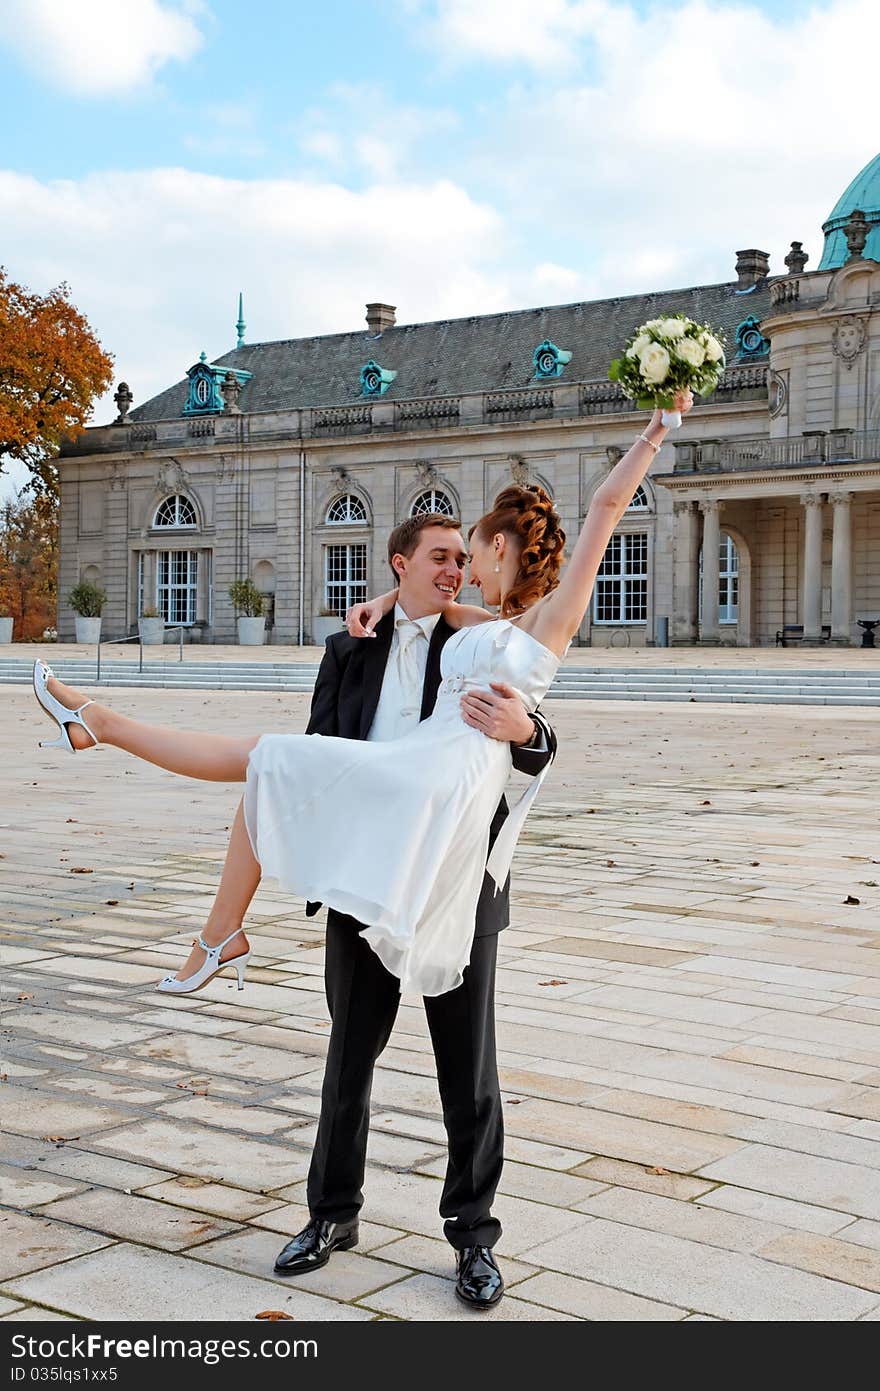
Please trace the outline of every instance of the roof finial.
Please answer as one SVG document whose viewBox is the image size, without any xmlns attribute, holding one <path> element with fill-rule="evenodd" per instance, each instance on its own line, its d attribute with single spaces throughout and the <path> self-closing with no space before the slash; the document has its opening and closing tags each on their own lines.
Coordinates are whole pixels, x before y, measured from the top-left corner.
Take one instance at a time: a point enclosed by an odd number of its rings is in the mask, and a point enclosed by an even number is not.
<svg viewBox="0 0 880 1391">
<path fill-rule="evenodd" d="M 237 336 L 238 334 L 236 347 L 239 348 L 244 345 L 244 334 L 246 326 L 243 316 L 243 296 L 241 291 L 239 295 L 238 314 L 238 320 L 236 324 Z"/>
</svg>

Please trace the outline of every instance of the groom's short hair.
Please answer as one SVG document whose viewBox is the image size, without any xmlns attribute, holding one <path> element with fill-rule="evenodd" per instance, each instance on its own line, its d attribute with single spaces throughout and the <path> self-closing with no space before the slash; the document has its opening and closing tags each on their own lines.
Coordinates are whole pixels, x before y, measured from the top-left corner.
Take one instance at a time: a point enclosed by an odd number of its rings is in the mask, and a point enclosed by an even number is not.
<svg viewBox="0 0 880 1391">
<path fill-rule="evenodd" d="M 418 545 L 422 531 L 428 527 L 441 527 L 446 529 L 460 531 L 461 524 L 459 520 L 444 514 L 427 512 L 408 518 L 393 529 L 388 540 L 388 560 L 395 582 L 399 582 L 399 577 L 392 564 L 393 556 L 400 554 L 408 558 L 412 556 Z"/>
</svg>

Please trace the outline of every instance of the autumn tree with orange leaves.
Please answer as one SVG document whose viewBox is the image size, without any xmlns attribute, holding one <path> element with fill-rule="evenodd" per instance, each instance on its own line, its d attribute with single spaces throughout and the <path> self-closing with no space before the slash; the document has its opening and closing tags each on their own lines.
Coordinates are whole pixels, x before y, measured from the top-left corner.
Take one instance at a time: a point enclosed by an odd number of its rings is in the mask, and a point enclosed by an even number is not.
<svg viewBox="0 0 880 1391">
<path fill-rule="evenodd" d="M 0 614 L 13 617 L 13 641 L 39 640 L 46 628 L 56 625 L 57 599 L 58 506 L 53 493 L 43 491 L 34 495 L 26 488 L 0 506 Z"/>
<path fill-rule="evenodd" d="M 10 279 L 0 266 L 0 474 L 5 458 L 23 461 L 30 470 L 29 492 L 58 496 L 58 469 L 54 461 L 64 435 L 75 435 L 85 428 L 93 402 L 108 388 L 112 379 L 112 359 L 102 348 L 84 316 L 74 307 L 65 283 L 43 295 L 32 293 Z"/>
</svg>

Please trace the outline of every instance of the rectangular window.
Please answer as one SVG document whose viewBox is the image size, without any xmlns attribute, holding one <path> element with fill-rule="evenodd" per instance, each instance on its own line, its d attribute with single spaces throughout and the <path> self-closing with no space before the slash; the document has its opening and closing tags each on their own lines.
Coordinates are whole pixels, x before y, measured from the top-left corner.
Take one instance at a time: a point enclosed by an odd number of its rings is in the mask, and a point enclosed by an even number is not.
<svg viewBox="0 0 880 1391">
<path fill-rule="evenodd" d="M 341 618 L 353 604 L 365 602 L 367 595 L 367 543 L 354 543 L 347 545 L 331 545 L 324 548 L 325 566 L 325 605 Z"/>
<path fill-rule="evenodd" d="M 648 576 L 648 533 L 643 533 L 612 535 L 597 574 L 593 600 L 593 622 L 597 624 L 643 624 L 647 622 Z"/>
<path fill-rule="evenodd" d="M 197 581 L 197 552 L 181 551 L 162 551 L 157 554 L 157 608 L 167 624 L 194 624 L 196 617 Z"/>
</svg>

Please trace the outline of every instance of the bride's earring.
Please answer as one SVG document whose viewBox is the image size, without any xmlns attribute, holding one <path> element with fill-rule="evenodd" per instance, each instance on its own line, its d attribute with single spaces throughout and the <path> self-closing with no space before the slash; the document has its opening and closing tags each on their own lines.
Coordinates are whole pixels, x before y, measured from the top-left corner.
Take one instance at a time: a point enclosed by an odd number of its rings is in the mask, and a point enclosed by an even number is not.
<svg viewBox="0 0 880 1391">
<path fill-rule="evenodd" d="M 495 573 L 500 573 L 501 571 L 501 567 L 499 563 L 496 563 L 495 568 Z"/>
</svg>

